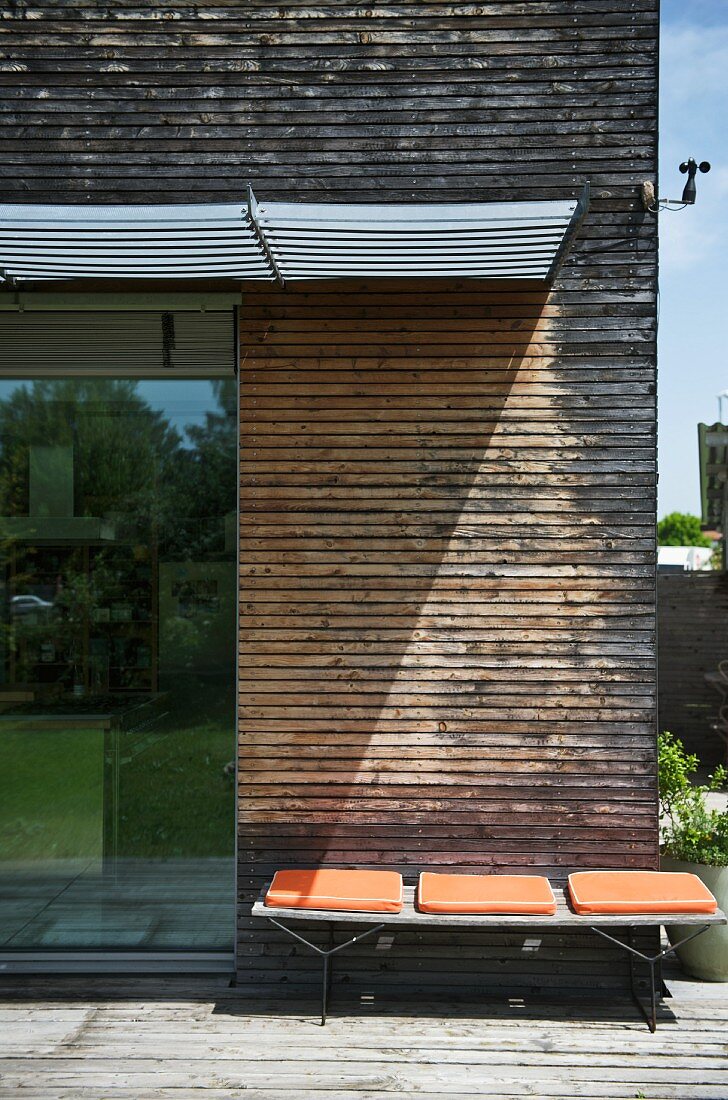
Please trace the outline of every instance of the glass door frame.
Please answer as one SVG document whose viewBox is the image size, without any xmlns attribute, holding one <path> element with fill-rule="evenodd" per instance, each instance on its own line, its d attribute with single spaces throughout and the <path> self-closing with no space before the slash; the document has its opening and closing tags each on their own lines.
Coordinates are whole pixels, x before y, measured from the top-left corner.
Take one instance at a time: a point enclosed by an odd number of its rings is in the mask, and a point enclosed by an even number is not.
<svg viewBox="0 0 728 1100">
<path fill-rule="evenodd" d="M 233 332 L 230 363 L 217 369 L 178 374 L 169 369 L 120 375 L 111 370 L 99 369 L 98 376 L 148 379 L 236 377 L 236 427 L 235 577 L 234 700 L 234 836 L 233 859 L 234 896 L 231 915 L 233 949 L 229 951 L 102 949 L 31 949 L 0 950 L 0 973 L 180 973 L 218 973 L 233 976 L 237 954 L 238 876 L 238 766 L 239 713 L 238 700 L 239 668 L 238 650 L 240 630 L 239 592 L 240 582 L 240 334 L 239 316 L 241 295 L 239 290 L 226 292 L 190 291 L 147 293 L 116 291 L 96 294 L 32 290 L 0 293 L 0 311 L 52 311 L 63 310 L 83 312 L 112 310 L 204 312 L 215 310 L 230 310 Z M 74 371 L 65 364 L 57 370 L 28 370 L 0 363 L 0 377 L 11 378 L 54 376 L 74 377 Z M 104 738 L 113 756 L 115 732 L 110 730 Z M 88 372 L 79 372 L 78 376 L 88 377 Z"/>
</svg>

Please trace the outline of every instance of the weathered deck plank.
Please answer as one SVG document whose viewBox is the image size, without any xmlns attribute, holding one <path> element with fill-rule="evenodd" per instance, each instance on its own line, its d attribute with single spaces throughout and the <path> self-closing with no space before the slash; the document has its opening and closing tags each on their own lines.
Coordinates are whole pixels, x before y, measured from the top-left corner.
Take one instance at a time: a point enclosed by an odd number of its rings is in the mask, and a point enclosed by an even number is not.
<svg viewBox="0 0 728 1100">
<path fill-rule="evenodd" d="M 641 1018 L 627 1000 L 598 999 L 590 1003 L 516 998 L 488 1002 L 403 1000 L 372 1004 L 363 996 L 339 996 L 327 1028 L 317 1028 L 304 1001 L 279 1000 L 230 987 L 225 977 L 176 978 L 16 978 L 0 980 L 0 1096 L 68 1100 L 160 1100 L 185 1098 L 267 1100 L 293 1096 L 304 1100 L 382 1100 L 393 1095 L 468 1100 L 472 1097 L 577 1097 L 604 1100 L 626 1100 L 640 1093 L 672 1100 L 724 1100 L 728 1092 L 728 1008 L 723 987 L 677 981 L 657 1035 L 646 1034 Z"/>
</svg>

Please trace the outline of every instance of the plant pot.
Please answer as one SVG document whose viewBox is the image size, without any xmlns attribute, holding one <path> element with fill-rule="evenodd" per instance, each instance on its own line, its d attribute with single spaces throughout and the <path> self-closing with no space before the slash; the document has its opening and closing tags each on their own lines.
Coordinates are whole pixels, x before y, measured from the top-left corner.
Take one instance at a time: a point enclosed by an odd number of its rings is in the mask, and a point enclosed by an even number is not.
<svg viewBox="0 0 728 1100">
<path fill-rule="evenodd" d="M 710 981 L 728 982 L 728 925 L 712 927 L 676 951 L 684 971 L 691 976 Z M 663 855 L 661 859 L 661 869 L 665 871 L 685 872 L 696 874 L 716 898 L 719 908 L 725 912 L 728 910 L 728 867 L 720 867 L 677 860 Z M 665 930 L 672 945 L 690 934 L 692 927 L 683 925 L 670 925 Z"/>
</svg>

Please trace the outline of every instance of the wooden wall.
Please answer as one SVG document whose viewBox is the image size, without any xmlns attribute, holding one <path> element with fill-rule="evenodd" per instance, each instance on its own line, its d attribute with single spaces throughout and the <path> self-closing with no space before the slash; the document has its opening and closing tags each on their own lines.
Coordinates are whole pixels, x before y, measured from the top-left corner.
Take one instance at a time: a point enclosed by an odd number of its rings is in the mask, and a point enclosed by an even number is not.
<svg viewBox="0 0 728 1100">
<path fill-rule="evenodd" d="M 527 199 L 573 196 L 591 179 L 592 211 L 552 293 L 466 283 L 244 291 L 242 315 L 242 502 L 240 856 L 240 977 L 254 984 L 308 976 L 313 964 L 249 923 L 245 906 L 263 877 L 281 862 L 344 861 L 417 869 L 418 865 L 568 868 L 581 865 L 655 866 L 657 847 L 654 788 L 655 662 L 654 563 L 656 222 L 640 205 L 638 183 L 656 173 L 657 0 L 507 0 L 470 4 L 333 0 L 142 4 L 134 0 L 14 0 L 0 26 L 4 193 L 19 200 L 174 201 L 235 199 L 250 179 L 260 197 L 374 201 Z M 427 984 L 451 973 L 498 976 L 511 955 L 533 965 L 533 952 L 517 939 L 429 942 L 438 958 L 413 957 L 414 937 L 379 955 L 382 981 Z M 564 961 L 564 982 L 582 986 L 583 956 Z M 556 938 L 538 974 L 554 976 L 563 943 Z M 603 959 L 599 979 L 608 982 L 616 971 Z"/>
<path fill-rule="evenodd" d="M 671 731 L 682 739 L 689 751 L 697 753 L 703 763 L 711 765 L 721 762 L 725 754 L 725 744 L 710 727 L 717 716 L 721 698 L 717 691 L 706 683 L 705 674 L 716 673 L 719 662 L 728 659 L 728 576 L 725 572 L 658 574 L 658 588 L 659 728 Z"/>
<path fill-rule="evenodd" d="M 278 865 L 347 864 L 395 867 L 412 879 L 420 868 L 543 871 L 561 879 L 571 867 L 655 867 L 654 734 L 654 405 L 652 367 L 582 328 L 590 310 L 618 317 L 626 306 L 566 292 L 551 296 L 528 285 L 462 282 L 447 284 L 344 284 L 246 292 L 242 310 L 241 438 L 240 881 L 246 902 Z M 505 956 L 523 959 L 523 940 L 467 939 L 466 967 L 454 938 L 439 937 L 429 970 L 411 937 L 387 955 L 379 981 L 441 983 L 445 971 L 496 981 Z M 239 970 L 249 981 L 294 981 L 315 972 L 315 963 L 250 923 L 242 909 Z M 541 959 L 526 958 L 525 977 L 512 965 L 502 981 L 580 983 L 585 946 L 569 957 L 562 942 L 545 941 Z M 614 979 L 614 964 L 602 956 L 597 981 Z"/>
<path fill-rule="evenodd" d="M 592 178 L 604 238 L 610 238 L 611 250 L 600 249 L 601 274 L 635 256 L 639 234 L 634 185 L 655 171 L 657 0 L 490 0 L 486 4 L 377 0 L 290 0 L 281 6 L 266 0 L 172 0 L 162 3 L 121 0 L 6 0 L 0 27 L 0 107 L 3 123 L 2 191 L 6 201 L 169 201 L 234 200 L 249 179 L 263 198 L 299 197 L 441 199 L 564 197 Z"/>
</svg>

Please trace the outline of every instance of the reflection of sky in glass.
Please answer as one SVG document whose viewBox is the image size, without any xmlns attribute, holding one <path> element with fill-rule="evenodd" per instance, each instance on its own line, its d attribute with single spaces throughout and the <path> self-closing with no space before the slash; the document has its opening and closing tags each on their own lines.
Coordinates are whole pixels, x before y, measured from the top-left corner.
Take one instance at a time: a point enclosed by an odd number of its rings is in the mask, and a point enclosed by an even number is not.
<svg viewBox="0 0 728 1100">
<path fill-rule="evenodd" d="M 187 427 L 204 424 L 206 412 L 220 412 L 220 407 L 210 380 L 182 379 L 169 380 L 156 379 L 154 380 L 137 380 L 135 384 L 136 392 L 153 410 L 161 412 L 170 424 L 178 433 L 183 443 L 189 445 Z M 0 379 L 0 402 L 8 399 L 15 391 L 24 386 L 29 388 L 34 380 Z M 51 379 L 40 379 L 41 382 Z"/>
<path fill-rule="evenodd" d="M 185 380 L 172 381 L 160 380 L 146 380 L 137 382 L 137 392 L 152 408 L 163 413 L 171 426 L 175 428 L 184 442 L 187 442 L 186 426 L 204 423 L 206 412 L 220 410 L 210 381 L 199 380 Z"/>
</svg>

